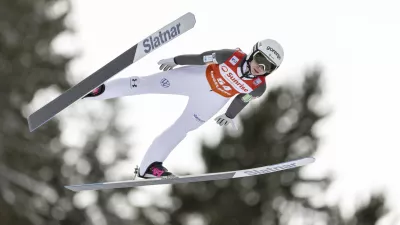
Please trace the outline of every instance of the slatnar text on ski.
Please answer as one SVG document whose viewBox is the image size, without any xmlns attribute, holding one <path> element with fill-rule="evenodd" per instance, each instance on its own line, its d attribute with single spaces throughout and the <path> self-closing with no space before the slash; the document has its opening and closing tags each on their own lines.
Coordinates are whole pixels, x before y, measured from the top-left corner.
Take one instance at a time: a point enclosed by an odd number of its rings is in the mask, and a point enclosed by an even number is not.
<svg viewBox="0 0 400 225">
<path fill-rule="evenodd" d="M 180 28 L 181 24 L 179 23 L 177 23 L 177 24 L 164 31 L 159 31 L 159 32 L 158 36 L 150 36 L 147 38 L 143 40 L 143 47 L 145 48 L 144 51 L 145 53 L 149 53 L 151 51 L 155 49 L 161 45 L 165 42 L 170 40 L 174 38 L 180 34 Z"/>
</svg>

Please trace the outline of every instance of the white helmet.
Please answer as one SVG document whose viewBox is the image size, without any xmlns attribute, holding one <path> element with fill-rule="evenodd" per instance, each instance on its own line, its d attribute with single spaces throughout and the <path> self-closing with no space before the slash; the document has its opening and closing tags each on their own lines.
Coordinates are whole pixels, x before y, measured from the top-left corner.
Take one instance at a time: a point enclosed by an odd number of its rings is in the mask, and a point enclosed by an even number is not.
<svg viewBox="0 0 400 225">
<path fill-rule="evenodd" d="M 249 62 L 254 59 L 252 58 L 256 55 L 260 53 L 268 62 L 272 63 L 272 67 L 270 71 L 266 74 L 270 74 L 280 66 L 283 60 L 284 56 L 284 52 L 282 46 L 276 41 L 272 39 L 264 39 L 266 40 L 259 41 L 254 45 L 252 50 L 250 54 L 247 57 L 247 61 Z"/>
</svg>

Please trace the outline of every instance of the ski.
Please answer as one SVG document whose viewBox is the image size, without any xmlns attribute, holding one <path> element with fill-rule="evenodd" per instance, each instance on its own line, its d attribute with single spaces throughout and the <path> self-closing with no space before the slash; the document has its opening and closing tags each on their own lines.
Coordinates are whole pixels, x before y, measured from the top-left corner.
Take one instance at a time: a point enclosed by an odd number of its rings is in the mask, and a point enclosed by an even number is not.
<svg viewBox="0 0 400 225">
<path fill-rule="evenodd" d="M 169 184 L 173 184 L 195 182 L 210 181 L 254 176 L 271 173 L 303 166 L 314 162 L 316 158 L 310 157 L 300 159 L 267 166 L 249 169 L 234 171 L 214 173 L 210 173 L 198 175 L 190 175 L 178 177 L 168 178 L 159 178 L 145 179 L 111 182 L 97 183 L 65 186 L 65 188 L 69 189 L 76 192 L 82 191 L 93 190 L 100 190 L 122 188 L 130 188 L 134 187 L 152 185 Z"/>
<path fill-rule="evenodd" d="M 89 76 L 38 110 L 28 116 L 28 122 L 30 133 L 51 119 L 60 112 L 76 101 L 80 99 L 85 95 L 130 65 L 157 49 L 193 28 L 196 22 L 195 15 L 189 12 L 180 17 L 152 34 L 136 44 L 132 47 Z"/>
</svg>

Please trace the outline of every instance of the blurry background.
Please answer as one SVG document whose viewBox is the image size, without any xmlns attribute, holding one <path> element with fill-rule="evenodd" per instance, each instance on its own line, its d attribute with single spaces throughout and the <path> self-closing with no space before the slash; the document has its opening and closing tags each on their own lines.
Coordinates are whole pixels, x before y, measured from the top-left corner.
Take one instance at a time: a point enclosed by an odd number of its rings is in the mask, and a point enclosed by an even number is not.
<svg viewBox="0 0 400 225">
<path fill-rule="evenodd" d="M 397 53 L 400 49 L 400 18 L 394 0 L 370 1 L 353 0 L 319 1 L 315 0 L 297 1 L 213 1 L 171 0 L 167 1 L 45 0 L 0 0 L 0 225 L 88 224 L 186 224 L 190 225 L 215 224 L 344 224 L 349 225 L 400 224 L 400 183 L 399 178 L 397 129 L 399 125 Z M 177 174 L 193 174 L 252 168 L 308 156 L 317 157 L 314 164 L 301 168 L 262 176 L 222 181 L 75 193 L 65 189 L 63 185 L 130 179 L 151 141 L 177 118 L 186 104 L 186 98 L 177 96 L 131 96 L 103 101 L 77 102 L 34 132 L 29 132 L 26 117 L 150 34 L 188 11 L 195 13 L 197 24 L 192 30 L 149 55 L 111 79 L 135 75 L 146 76 L 158 71 L 157 60 L 181 54 L 200 53 L 207 50 L 239 47 L 247 53 L 258 40 L 274 38 L 284 46 L 285 58 L 281 68 L 268 78 L 268 93 L 250 104 L 237 119 L 240 125 L 239 132 L 229 128 L 221 129 L 211 121 L 192 133 L 172 153 L 164 165 Z"/>
</svg>

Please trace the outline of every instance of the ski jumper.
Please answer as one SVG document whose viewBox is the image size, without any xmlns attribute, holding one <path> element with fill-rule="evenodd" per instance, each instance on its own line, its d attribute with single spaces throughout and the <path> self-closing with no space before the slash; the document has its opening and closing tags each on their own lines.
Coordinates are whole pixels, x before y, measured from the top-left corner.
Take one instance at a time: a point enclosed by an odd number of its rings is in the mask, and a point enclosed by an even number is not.
<svg viewBox="0 0 400 225">
<path fill-rule="evenodd" d="M 160 72 L 146 76 L 135 76 L 110 80 L 104 83 L 105 89 L 103 93 L 97 96 L 88 98 L 88 99 L 101 100 L 125 96 L 149 94 L 167 94 L 188 96 L 189 100 L 184 110 L 177 120 L 154 140 L 145 154 L 140 166 L 139 174 L 143 175 L 149 165 L 154 162 L 164 162 L 173 149 L 184 139 L 189 132 L 198 128 L 203 124 L 214 116 L 230 99 L 236 95 L 227 110 L 226 116 L 233 119 L 249 102 L 253 98 L 261 96 L 266 91 L 265 76 L 250 78 L 244 76 L 244 72 L 249 70 L 245 62 L 246 54 L 237 49 L 223 49 L 225 50 L 208 51 L 200 54 L 175 56 L 174 60 L 177 65 L 186 65 L 172 70 Z M 210 57 L 213 53 L 215 57 L 215 62 L 211 64 L 204 62 L 206 57 Z"/>
</svg>

